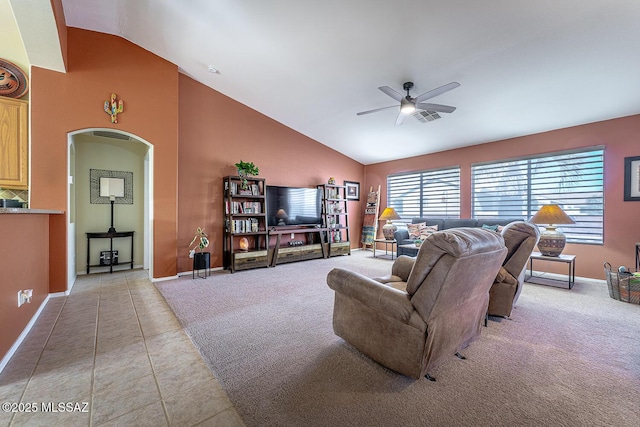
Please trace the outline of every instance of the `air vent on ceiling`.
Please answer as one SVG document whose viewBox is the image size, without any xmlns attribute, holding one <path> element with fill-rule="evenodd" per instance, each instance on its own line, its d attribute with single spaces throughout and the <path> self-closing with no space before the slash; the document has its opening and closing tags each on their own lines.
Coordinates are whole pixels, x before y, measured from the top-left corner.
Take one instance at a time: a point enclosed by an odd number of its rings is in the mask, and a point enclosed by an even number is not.
<svg viewBox="0 0 640 427">
<path fill-rule="evenodd" d="M 114 139 L 130 141 L 131 140 L 130 136 L 123 134 L 115 132 L 105 131 L 94 131 L 91 133 L 95 136 L 96 136 Z"/>
<path fill-rule="evenodd" d="M 437 112 L 421 110 L 413 113 L 413 116 L 420 121 L 420 122 L 425 123 L 436 120 L 441 118 L 441 117 Z"/>
</svg>

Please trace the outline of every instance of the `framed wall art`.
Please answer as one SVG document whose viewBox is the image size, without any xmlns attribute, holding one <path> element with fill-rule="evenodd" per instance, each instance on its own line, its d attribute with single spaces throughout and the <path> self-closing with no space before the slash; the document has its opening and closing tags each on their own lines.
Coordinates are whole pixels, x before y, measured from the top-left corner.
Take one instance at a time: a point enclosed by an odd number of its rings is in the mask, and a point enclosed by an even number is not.
<svg viewBox="0 0 640 427">
<path fill-rule="evenodd" d="M 346 199 L 349 200 L 359 201 L 360 197 L 360 183 L 358 182 L 348 181 L 344 181 L 345 191 L 346 195 Z"/>
<path fill-rule="evenodd" d="M 640 201 L 640 156 L 636 156 L 632 157 L 626 157 L 624 167 L 624 201 Z"/>
<path fill-rule="evenodd" d="M 90 204 L 110 204 L 110 197 L 104 191 L 105 185 L 109 182 L 120 184 L 117 192 L 117 196 L 114 201 L 115 204 L 133 204 L 133 173 L 125 171 L 118 171 L 95 169 L 90 169 Z"/>
</svg>

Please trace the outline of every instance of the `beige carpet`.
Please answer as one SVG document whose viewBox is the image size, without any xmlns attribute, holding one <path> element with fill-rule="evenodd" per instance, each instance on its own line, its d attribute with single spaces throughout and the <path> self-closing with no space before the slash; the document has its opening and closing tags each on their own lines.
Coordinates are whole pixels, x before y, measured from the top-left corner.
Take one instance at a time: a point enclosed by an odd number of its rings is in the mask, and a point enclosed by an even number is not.
<svg viewBox="0 0 640 427">
<path fill-rule="evenodd" d="M 333 294 L 326 284 L 326 274 L 335 266 L 350 268 L 372 277 L 390 273 L 391 261 L 372 257 L 371 252 L 355 251 L 351 256 L 309 261 L 237 273 L 217 272 L 207 279 L 193 279 L 189 276 L 157 285 L 227 393 L 248 426 L 636 426 L 640 425 L 640 307 L 609 299 L 606 285 L 578 281 L 572 290 L 533 284 L 526 284 L 512 319 L 491 319 L 481 338 L 464 351 L 467 361 L 454 358 L 432 373 L 438 382 L 415 381 L 388 370 L 362 355 L 333 334 L 331 323 Z"/>
</svg>

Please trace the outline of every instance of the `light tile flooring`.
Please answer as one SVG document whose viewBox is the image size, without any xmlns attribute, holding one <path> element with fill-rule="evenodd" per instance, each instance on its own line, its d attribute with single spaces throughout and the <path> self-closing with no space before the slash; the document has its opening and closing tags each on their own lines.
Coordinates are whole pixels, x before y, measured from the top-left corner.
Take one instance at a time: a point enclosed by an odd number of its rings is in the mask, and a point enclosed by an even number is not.
<svg viewBox="0 0 640 427">
<path fill-rule="evenodd" d="M 243 422 L 160 294 L 147 277 L 147 271 L 129 270 L 119 273 L 80 276 L 68 297 L 51 298 L 33 328 L 0 375 L 0 402 L 27 404 L 32 412 L 0 412 L 0 425 L 17 426 L 244 426 Z M 86 402 L 86 412 L 43 412 L 52 402 L 55 406 L 60 402 L 80 403 L 75 409 L 82 410 Z"/>
</svg>

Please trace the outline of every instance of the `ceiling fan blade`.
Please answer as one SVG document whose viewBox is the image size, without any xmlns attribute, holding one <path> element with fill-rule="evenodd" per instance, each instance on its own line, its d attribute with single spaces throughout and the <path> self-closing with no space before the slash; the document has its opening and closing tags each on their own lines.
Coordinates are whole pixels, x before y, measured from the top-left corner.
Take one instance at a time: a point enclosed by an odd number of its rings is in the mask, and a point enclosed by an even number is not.
<svg viewBox="0 0 640 427">
<path fill-rule="evenodd" d="M 408 115 L 401 112 L 398 115 L 396 120 L 395 125 L 399 125 L 403 124 L 404 121 Z"/>
<path fill-rule="evenodd" d="M 392 98 L 399 102 L 404 98 L 404 96 L 393 89 L 387 86 L 382 86 L 378 88 L 378 89 Z"/>
<path fill-rule="evenodd" d="M 415 98 L 416 103 L 427 100 L 440 95 L 451 90 L 456 88 L 461 85 L 457 82 L 452 82 L 442 86 L 424 93 Z"/>
<path fill-rule="evenodd" d="M 366 111 L 360 112 L 357 113 L 358 116 L 376 112 L 379 111 L 391 108 L 396 108 L 399 106 L 395 105 L 393 106 L 384 107 Z"/>
<path fill-rule="evenodd" d="M 416 108 L 422 110 L 439 112 L 446 113 L 451 113 L 456 110 L 456 107 L 446 105 L 427 103 L 418 103 L 417 105 L 416 103 Z"/>
</svg>

